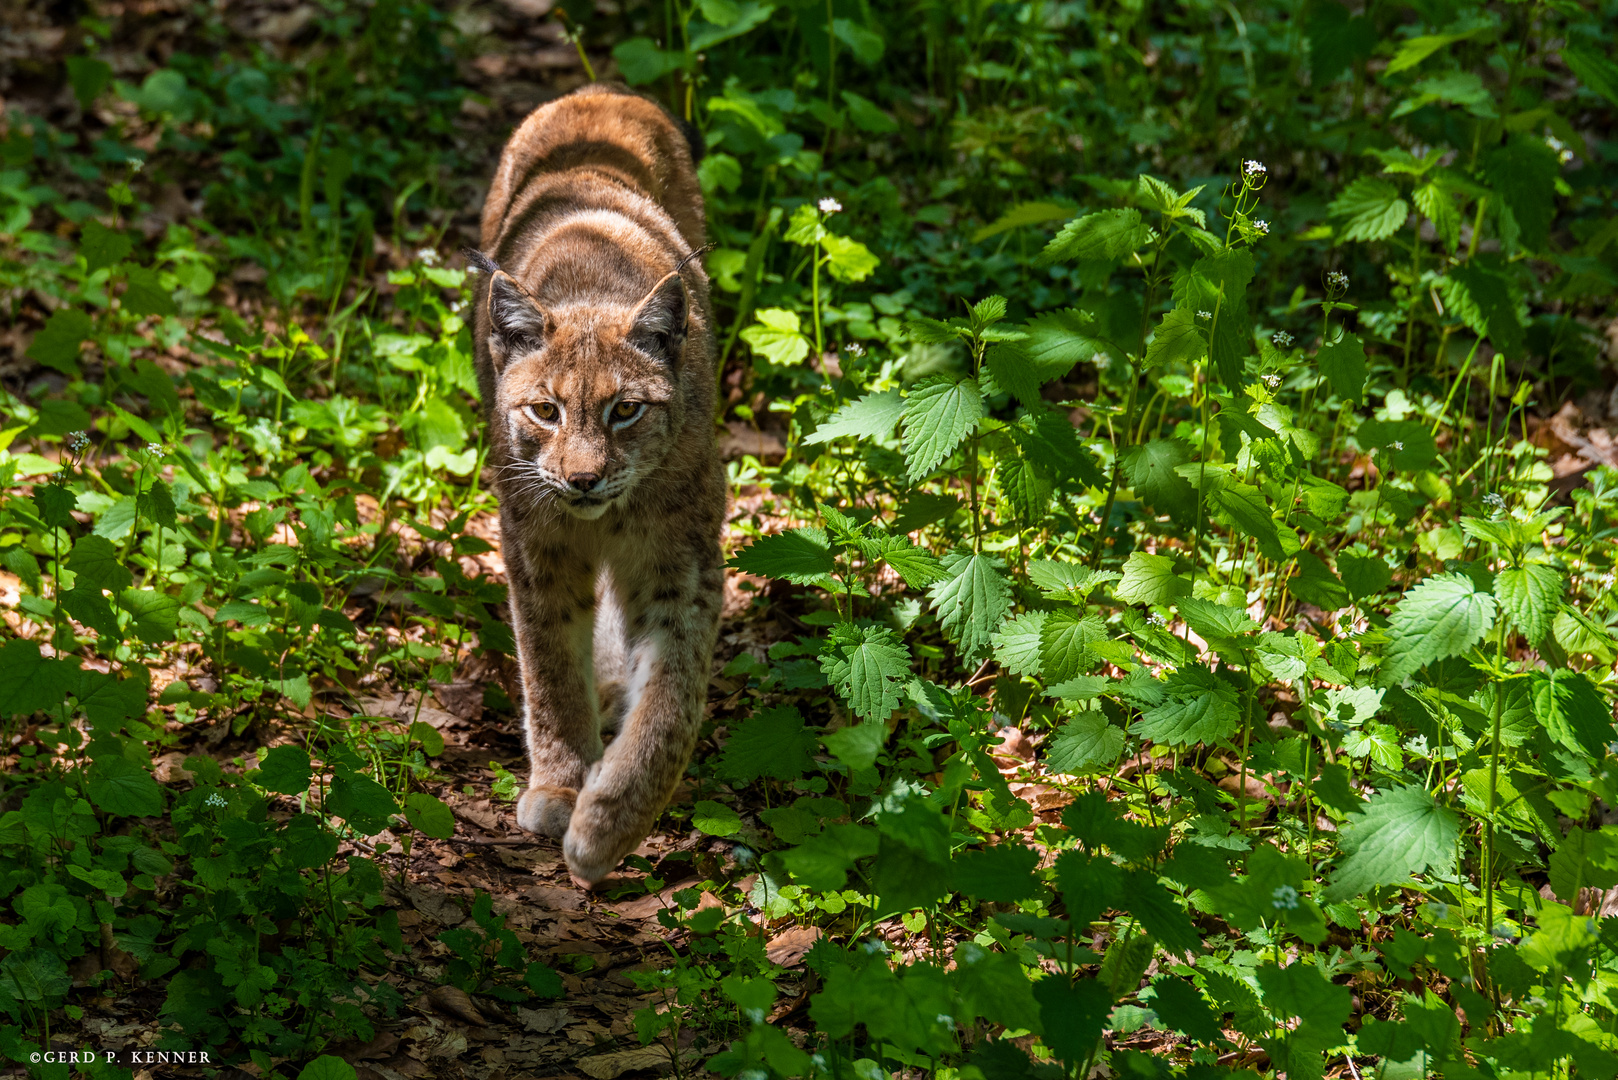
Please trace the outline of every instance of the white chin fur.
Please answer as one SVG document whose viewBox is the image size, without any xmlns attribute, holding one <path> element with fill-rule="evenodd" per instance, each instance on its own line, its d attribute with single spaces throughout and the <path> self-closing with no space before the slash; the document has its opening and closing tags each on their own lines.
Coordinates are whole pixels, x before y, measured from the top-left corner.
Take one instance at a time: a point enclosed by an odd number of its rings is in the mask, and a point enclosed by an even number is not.
<svg viewBox="0 0 1618 1080">
<path fill-rule="evenodd" d="M 613 505 L 610 501 L 603 501 L 590 505 L 570 503 L 564 503 L 565 508 L 571 515 L 584 520 L 597 520 Z"/>
</svg>

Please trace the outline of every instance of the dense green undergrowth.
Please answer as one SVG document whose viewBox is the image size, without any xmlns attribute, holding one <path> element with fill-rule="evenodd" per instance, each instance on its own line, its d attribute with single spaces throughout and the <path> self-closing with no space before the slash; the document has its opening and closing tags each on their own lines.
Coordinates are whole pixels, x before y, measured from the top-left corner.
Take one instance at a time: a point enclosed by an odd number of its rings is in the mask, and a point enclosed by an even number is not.
<svg viewBox="0 0 1618 1080">
<path fill-rule="evenodd" d="M 1562 485 L 1532 431 L 1564 401 L 1599 386 L 1618 270 L 1611 4 L 1457 4 L 812 4 L 677 0 L 612 17 L 561 4 L 572 41 L 704 128 L 726 416 L 785 436 L 784 460 L 733 462 L 732 481 L 755 502 L 735 567 L 788 585 L 765 592 L 804 632 L 729 660 L 722 677 L 745 689 L 720 753 L 693 763 L 702 797 L 673 814 L 735 844 L 720 908 L 686 889 L 662 920 L 692 933 L 642 983 L 668 1001 L 635 1017 L 641 1041 L 666 1043 L 677 1068 L 749 1076 L 1131 1076 L 1609 1077 L 1618 1072 L 1618 930 L 1598 892 L 1618 884 L 1613 760 L 1615 471 L 1603 467 Z M 469 159 L 457 64 L 478 49 L 476 23 L 415 2 L 330 3 L 292 61 L 248 45 L 207 14 L 162 68 L 119 80 L 99 51 L 128 26 L 92 19 L 59 70 L 83 111 L 7 115 L 0 180 L 0 287 L 34 370 L 6 385 L 0 561 L 18 583 L 0 665 L 7 770 L 0 798 L 0 1050 L 19 1063 L 80 1017 L 85 993 L 141 978 L 163 989 L 163 1041 L 292 1076 L 334 1042 L 369 1038 L 402 1001 L 383 974 L 404 946 L 382 895 L 390 845 L 454 831 L 450 810 L 423 789 L 443 740 L 428 724 L 328 715 L 367 685 L 428 689 L 475 652 L 509 653 L 502 587 L 468 573 L 470 515 L 488 511 L 461 271 L 438 264 L 488 162 Z M 562 990 L 485 905 L 445 940 L 456 985 L 513 1003 Z M 738 907 L 826 931 L 804 962 L 817 979 L 802 1018 L 773 1023 L 781 972 Z M 179 785 L 154 779 L 153 758 L 223 718 L 235 733 L 289 729 L 302 740 L 226 768 L 199 752 Z M 175 182 L 203 204 L 201 216 L 162 223 L 152 200 Z M 1010 725 L 1036 739 L 1016 774 L 997 733 Z M 75 985 L 80 958 L 98 951 L 108 971 Z"/>
</svg>

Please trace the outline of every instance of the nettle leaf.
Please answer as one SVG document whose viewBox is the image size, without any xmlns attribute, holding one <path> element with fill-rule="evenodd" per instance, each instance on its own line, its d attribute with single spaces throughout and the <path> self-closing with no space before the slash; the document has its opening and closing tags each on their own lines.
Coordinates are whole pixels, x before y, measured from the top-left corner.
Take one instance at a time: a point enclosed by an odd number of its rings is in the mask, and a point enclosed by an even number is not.
<svg viewBox="0 0 1618 1080">
<path fill-rule="evenodd" d="M 1537 136 L 1521 133 L 1515 135 L 1504 145 L 1490 151 L 1483 156 L 1483 172 L 1490 185 L 1503 200 L 1520 231 L 1521 244 L 1531 252 L 1542 252 L 1547 248 L 1555 207 L 1556 182 L 1562 169 L 1556 152 Z"/>
<path fill-rule="evenodd" d="M 1051 773 L 1067 775 L 1083 775 L 1116 762 L 1126 743 L 1126 734 L 1123 728 L 1111 724 L 1101 711 L 1086 711 L 1073 716 L 1060 727 L 1051 741 L 1045 757 L 1046 768 Z"/>
<path fill-rule="evenodd" d="M 87 272 L 92 273 L 115 264 L 126 258 L 133 249 L 133 244 L 128 235 L 121 231 L 111 229 L 92 219 L 84 223 L 78 253 L 85 258 Z"/>
<path fill-rule="evenodd" d="M 1190 449 L 1186 441 L 1176 438 L 1165 438 L 1127 447 L 1120 459 L 1120 464 L 1133 492 L 1156 512 L 1168 515 L 1181 524 L 1189 524 L 1194 518 L 1197 503 L 1196 490 L 1191 483 L 1175 471 L 1176 467 L 1190 460 Z"/>
<path fill-rule="evenodd" d="M 909 649 L 892 629 L 876 626 L 855 627 L 844 624 L 833 629 L 828 648 L 820 657 L 821 667 L 830 683 L 858 715 L 868 718 L 886 719 L 901 702 L 903 683 L 911 677 Z"/>
<path fill-rule="evenodd" d="M 1488 337 L 1500 352 L 1512 358 L 1524 357 L 1527 339 L 1506 278 L 1471 263 L 1449 269 L 1447 273 L 1446 299 L 1457 315 L 1475 332 Z"/>
<path fill-rule="evenodd" d="M 961 852 L 952 859 L 953 886 L 955 890 L 981 900 L 999 903 L 1015 903 L 1036 897 L 1039 890 L 1034 874 L 1039 862 L 1039 852 L 1018 843 L 1002 843 L 980 850 Z"/>
<path fill-rule="evenodd" d="M 1122 351 L 1105 337 L 1092 315 L 1072 308 L 1041 313 L 1029 321 L 1026 327 L 1027 338 L 1020 344 L 1038 371 L 1042 383 L 1063 377 L 1078 363 L 1090 361 L 1101 353 L 1122 355 Z"/>
<path fill-rule="evenodd" d="M 1176 605 L 1182 618 L 1193 631 L 1210 642 L 1236 639 L 1257 631 L 1262 628 L 1243 610 L 1200 599 L 1188 597 L 1179 600 Z"/>
<path fill-rule="evenodd" d="M 1328 611 L 1334 611 L 1347 606 L 1349 602 L 1349 591 L 1322 559 L 1309 552 L 1301 552 L 1296 556 L 1297 572 L 1288 582 L 1288 590 L 1302 601 Z"/>
<path fill-rule="evenodd" d="M 1437 803 L 1425 788 L 1409 786 L 1384 790 L 1369 799 L 1362 811 L 1349 817 L 1339 834 L 1340 847 L 1347 857 L 1340 864 L 1324 899 L 1329 904 L 1363 895 L 1379 885 L 1407 885 L 1412 876 L 1430 870 L 1443 874 L 1453 871 L 1461 821 L 1454 811 Z"/>
<path fill-rule="evenodd" d="M 807 357 L 810 350 L 810 342 L 802 332 L 798 314 L 784 309 L 766 308 L 755 312 L 756 323 L 741 332 L 740 337 L 749 344 L 756 353 L 777 366 L 788 367 L 797 365 Z"/>
<path fill-rule="evenodd" d="M 1478 590 L 1473 580 L 1461 571 L 1430 576 L 1404 595 L 1389 618 L 1390 641 L 1385 651 L 1387 658 L 1379 680 L 1388 685 L 1397 684 L 1427 664 L 1464 653 L 1482 640 L 1495 618 L 1497 606 L 1493 595 Z"/>
<path fill-rule="evenodd" d="M 156 781 L 148 770 L 121 756 L 113 756 L 96 760 L 89 773 L 88 794 L 91 801 L 100 809 L 107 813 L 122 816 L 155 816 L 162 812 L 162 793 Z"/>
<path fill-rule="evenodd" d="M 1173 558 L 1137 551 L 1130 553 L 1125 562 L 1122 579 L 1112 592 L 1117 598 L 1129 604 L 1144 604 L 1167 603 L 1191 592 L 1190 580 L 1175 574 Z"/>
<path fill-rule="evenodd" d="M 179 599 L 150 589 L 127 588 L 119 594 L 118 605 L 133 616 L 128 629 L 140 640 L 149 644 L 164 644 L 174 639 L 181 605 Z"/>
<path fill-rule="evenodd" d="M 1062 487 L 1070 490 L 1075 484 L 1100 488 L 1108 486 L 1108 479 L 1089 450 L 1084 447 L 1079 433 L 1067 416 L 1047 409 L 1023 417 L 1008 433 L 1027 459 L 1049 474 Z"/>
<path fill-rule="evenodd" d="M 1054 487 L 1042 470 L 1037 468 L 1017 450 L 996 454 L 995 483 L 1016 518 L 1030 525 L 1037 525 L 1044 519 Z"/>
<path fill-rule="evenodd" d="M 1452 190 L 1437 180 L 1422 185 L 1413 192 L 1412 199 L 1418 211 L 1432 221 L 1436 233 L 1451 254 L 1457 249 L 1460 234 L 1461 214 L 1455 203 Z"/>
<path fill-rule="evenodd" d="M 1075 602 L 1080 602 L 1092 591 L 1102 583 L 1118 579 L 1122 576 L 1116 571 L 1097 571 L 1083 565 L 1041 559 L 1031 561 L 1027 568 L 1029 578 L 1047 598 Z"/>
<path fill-rule="evenodd" d="M 954 451 L 986 414 L 981 393 L 975 380 L 968 378 L 958 380 L 942 375 L 925 379 L 913 386 L 906 400 L 902 421 L 909 482 L 914 485 L 924 479 Z"/>
<path fill-rule="evenodd" d="M 735 555 L 730 564 L 744 572 L 766 577 L 781 578 L 800 585 L 823 582 L 835 569 L 835 558 L 824 530 L 813 527 L 802 527 L 758 539 Z"/>
<path fill-rule="evenodd" d="M 1253 539 L 1261 553 L 1267 558 L 1279 560 L 1288 557 L 1298 549 L 1296 538 L 1282 531 L 1282 527 L 1273 517 L 1274 508 L 1257 487 L 1233 482 L 1221 486 L 1210 493 L 1210 500 L 1240 533 Z"/>
<path fill-rule="evenodd" d="M 1143 711 L 1140 719 L 1130 726 L 1130 732 L 1160 745 L 1179 746 L 1200 743 L 1215 745 L 1225 740 L 1238 729 L 1241 718 L 1235 691 L 1221 682 L 1196 696 L 1172 698 L 1159 705 Z"/>
<path fill-rule="evenodd" d="M 990 224 L 979 228 L 973 235 L 972 242 L 977 243 L 996 235 L 1016 228 L 1033 225 L 1043 225 L 1055 221 L 1065 221 L 1073 217 L 1074 207 L 1048 202 L 1019 202 Z"/>
<path fill-rule="evenodd" d="M 127 274 L 127 286 L 121 301 L 123 310 L 139 316 L 177 316 L 179 311 L 169 290 L 163 288 L 155 268 L 131 267 Z"/>
<path fill-rule="evenodd" d="M 1190 308 L 1176 307 L 1164 315 L 1147 347 L 1144 368 L 1148 370 L 1166 364 L 1193 364 L 1207 354 L 1208 344 L 1205 330 L 1198 323 L 1195 313 Z"/>
<path fill-rule="evenodd" d="M 946 633 L 966 655 L 973 656 L 989 647 L 992 633 L 1011 606 L 1010 588 L 1002 573 L 1005 563 L 995 555 L 954 551 L 945 556 L 944 563 L 949 576 L 933 585 L 929 591 L 931 605 Z"/>
<path fill-rule="evenodd" d="M 1041 402 L 1040 389 L 1044 377 L 1021 348 L 1010 344 L 998 344 L 989 349 L 984 358 L 984 363 L 996 386 L 1014 396 L 1022 404 L 1032 406 Z"/>
<path fill-rule="evenodd" d="M 1495 577 L 1493 593 L 1514 624 L 1532 646 L 1544 641 L 1560 608 L 1567 581 L 1554 567 L 1538 563 L 1531 564 L 1502 570 Z"/>
<path fill-rule="evenodd" d="M 1041 634 L 1047 611 L 1033 611 L 1022 613 L 1002 623 L 991 637 L 994 657 L 1008 673 L 1020 676 L 1039 677 L 1041 668 Z"/>
<path fill-rule="evenodd" d="M 1224 1034 L 1220 1026 L 1220 1016 L 1193 984 L 1183 979 L 1170 976 L 1160 976 L 1152 982 L 1153 995 L 1151 1004 L 1163 1023 L 1172 1029 L 1200 1042 L 1221 1044 L 1224 1040 Z"/>
<path fill-rule="evenodd" d="M 1534 714 L 1552 739 L 1572 751 L 1600 760 L 1615 737 L 1613 712 L 1597 688 L 1582 673 L 1565 670 L 1539 671 L 1532 672 L 1530 687 Z"/>
<path fill-rule="evenodd" d="M 862 439 L 880 438 L 891 434 L 904 409 L 904 401 L 898 390 L 894 389 L 870 394 L 844 405 L 803 441 L 809 445 L 821 444 L 846 436 Z"/>
<path fill-rule="evenodd" d="M 1133 252 L 1152 240 L 1152 229 L 1142 224 L 1139 211 L 1131 207 L 1099 211 L 1083 215 L 1066 224 L 1045 248 L 1040 257 L 1042 263 L 1062 261 L 1072 262 L 1100 259 L 1116 259 Z"/>
<path fill-rule="evenodd" d="M 1040 669 L 1046 681 L 1052 683 L 1064 682 L 1090 669 L 1095 663 L 1087 648 L 1093 642 L 1108 640 L 1106 625 L 1098 615 L 1085 615 L 1075 609 L 1064 608 L 1046 613 L 1040 631 Z"/>
<path fill-rule="evenodd" d="M 1320 371 L 1338 395 L 1356 404 L 1362 401 L 1367 372 L 1366 356 L 1361 340 L 1354 335 L 1344 331 L 1332 342 L 1322 347 L 1318 353 L 1316 359 Z"/>
<path fill-rule="evenodd" d="M 1403 226 L 1410 213 L 1409 205 L 1400 197 L 1397 187 L 1389 181 L 1374 177 L 1361 177 L 1352 182 L 1330 205 L 1329 212 L 1333 217 L 1344 219 L 1345 224 L 1338 238 L 1342 241 L 1379 241 L 1391 236 Z"/>
<path fill-rule="evenodd" d="M 752 717 L 731 726 L 729 738 L 720 757 L 717 774 L 724 779 L 746 783 L 765 777 L 786 781 L 797 779 L 814 768 L 812 753 L 815 745 L 815 733 L 807 729 L 802 716 L 794 706 L 782 705 L 759 710 Z"/>
</svg>

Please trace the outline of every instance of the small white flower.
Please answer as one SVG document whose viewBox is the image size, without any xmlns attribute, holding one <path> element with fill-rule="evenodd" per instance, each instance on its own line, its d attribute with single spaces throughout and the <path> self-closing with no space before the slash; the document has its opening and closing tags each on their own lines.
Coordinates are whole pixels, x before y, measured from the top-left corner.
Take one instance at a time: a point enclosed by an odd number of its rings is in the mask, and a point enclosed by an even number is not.
<svg viewBox="0 0 1618 1080">
<path fill-rule="evenodd" d="M 145 448 L 149 454 L 160 455 L 164 452 L 164 448 L 159 444 L 155 442 L 149 442 Z"/>
<path fill-rule="evenodd" d="M 1281 375 L 1274 373 L 1263 375 L 1262 380 L 1267 388 L 1273 390 L 1278 387 L 1281 381 Z"/>
<path fill-rule="evenodd" d="M 1111 357 L 1105 353 L 1098 353 L 1092 358 L 1092 362 L 1098 371 L 1107 369 L 1111 363 Z"/>
<path fill-rule="evenodd" d="M 1205 310 L 1199 310 L 1195 313 L 1197 317 L 1203 319 L 1212 319 L 1212 313 Z"/>
<path fill-rule="evenodd" d="M 146 162 L 142 159 L 131 159 L 128 163 L 132 172 L 139 174 L 143 169 Z"/>
<path fill-rule="evenodd" d="M 210 794 L 205 801 L 205 805 L 216 808 L 222 808 L 228 806 L 227 801 L 216 792 Z"/>
<path fill-rule="evenodd" d="M 435 266 L 439 260 L 439 254 L 434 248 L 421 248 L 416 253 L 416 259 L 424 264 L 428 266 Z"/>
<path fill-rule="evenodd" d="M 858 343 L 851 343 L 845 346 L 845 351 L 851 356 L 856 358 L 863 357 L 866 351 L 864 347 Z"/>
<path fill-rule="evenodd" d="M 66 441 L 71 451 L 75 453 L 82 452 L 90 445 L 90 437 L 86 431 L 73 431 L 67 436 Z"/>
<path fill-rule="evenodd" d="M 1397 451 L 1402 451 L 1404 448 L 1404 444 L 1400 441 L 1397 440 L 1391 443 L 1391 448 Z"/>
<path fill-rule="evenodd" d="M 953 1030 L 955 1027 L 955 1020 L 951 1015 L 944 1013 L 940 1013 L 935 1016 L 935 1022 L 948 1029 Z"/>
<path fill-rule="evenodd" d="M 1255 230 L 1262 235 L 1267 235 L 1270 228 L 1268 220 L 1257 220 L 1252 223 Z"/>
<path fill-rule="evenodd" d="M 1498 492 L 1489 492 L 1483 498 L 1483 503 L 1490 508 L 1498 510 L 1505 508 L 1505 500 Z"/>
<path fill-rule="evenodd" d="M 465 301 L 461 300 L 455 300 L 450 303 L 449 307 L 450 313 L 459 314 L 465 307 Z"/>
<path fill-rule="evenodd" d="M 1166 625 L 1166 621 L 1162 615 L 1155 612 L 1149 614 L 1147 621 L 1151 626 L 1161 627 Z"/>
<path fill-rule="evenodd" d="M 1280 885 L 1272 891 L 1272 908 L 1279 910 L 1296 910 L 1299 906 L 1299 893 L 1294 887 L 1287 885 Z"/>
<path fill-rule="evenodd" d="M 819 199 L 818 206 L 820 211 L 825 214 L 832 214 L 840 211 L 844 208 L 836 198 L 830 197 Z"/>
<path fill-rule="evenodd" d="M 1326 277 L 1328 287 L 1338 290 L 1345 290 L 1349 287 L 1350 280 L 1347 274 L 1341 271 L 1334 270 L 1329 272 Z"/>
<path fill-rule="evenodd" d="M 1294 336 L 1285 331 L 1279 331 L 1272 336 L 1272 343 L 1282 349 L 1291 347 L 1294 342 Z"/>
<path fill-rule="evenodd" d="M 1267 168 L 1263 163 L 1253 159 L 1245 160 L 1243 170 L 1245 175 L 1249 177 L 1255 177 L 1263 175 L 1267 175 Z"/>
</svg>

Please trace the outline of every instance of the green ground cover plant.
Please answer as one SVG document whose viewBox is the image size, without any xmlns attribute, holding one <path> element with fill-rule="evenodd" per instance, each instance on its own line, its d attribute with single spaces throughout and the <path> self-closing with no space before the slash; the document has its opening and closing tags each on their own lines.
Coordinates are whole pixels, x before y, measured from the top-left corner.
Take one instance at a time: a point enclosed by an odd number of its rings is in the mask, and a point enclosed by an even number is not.
<svg viewBox="0 0 1618 1080">
<path fill-rule="evenodd" d="M 598 76 L 637 85 L 703 130 L 726 438 L 777 452 L 732 452 L 734 625 L 756 631 L 717 659 L 714 720 L 667 830 L 711 838 L 700 856 L 632 857 L 620 891 L 661 896 L 683 858 L 698 875 L 660 910 L 664 947 L 628 977 L 650 996 L 625 1040 L 662 1048 L 677 1074 L 764 1077 L 1604 1078 L 1618 1075 L 1618 731 L 1618 466 L 1603 411 L 1618 345 L 1618 83 L 1612 3 L 891 3 L 716 0 L 599 6 L 565 0 L 540 21 L 557 61 L 544 95 Z M 102 990 L 147 988 L 161 1049 L 200 1049 L 265 1077 L 355 1077 L 337 1049 L 396 1025 L 417 970 L 389 887 L 419 873 L 412 852 L 455 836 L 443 737 L 418 704 L 474 661 L 493 671 L 513 649 L 500 582 L 470 569 L 494 549 L 465 305 L 471 289 L 458 261 L 507 122 L 490 119 L 493 15 L 406 0 L 322 0 L 284 37 L 251 36 L 208 5 L 182 6 L 184 36 L 160 61 L 125 48 L 144 25 L 132 6 L 27 9 L 55 51 L 14 68 L 0 146 L 0 304 L 16 334 L 0 393 L 0 560 L 9 592 L 0 667 L 0 1052 L 32 1076 L 131 1076 L 124 1066 L 35 1063 Z M 442 983 L 514 1011 L 570 993 L 483 896 L 437 943 Z M 417 715 L 369 715 L 361 690 L 415 692 Z M 210 727 L 261 745 L 223 762 L 197 740 Z M 771 942 L 813 929 L 814 945 L 784 964 Z M 512 701 L 491 677 L 483 708 L 509 719 Z M 509 800 L 514 779 L 496 764 L 481 781 Z"/>
</svg>

